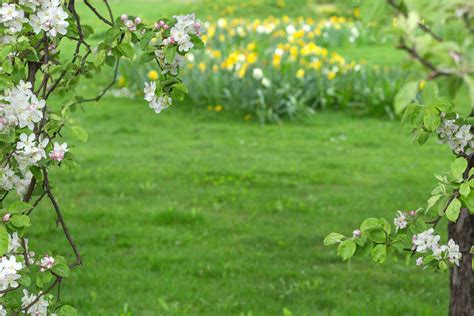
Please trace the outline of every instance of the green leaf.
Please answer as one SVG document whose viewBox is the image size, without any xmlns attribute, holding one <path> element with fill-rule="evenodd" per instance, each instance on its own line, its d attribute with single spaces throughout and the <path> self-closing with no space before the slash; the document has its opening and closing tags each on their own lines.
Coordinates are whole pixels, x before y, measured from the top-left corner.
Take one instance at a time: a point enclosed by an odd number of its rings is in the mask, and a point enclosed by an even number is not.
<svg viewBox="0 0 474 316">
<path fill-rule="evenodd" d="M 345 238 L 344 235 L 337 233 L 330 233 L 324 240 L 323 242 L 325 246 L 332 245 L 340 242 Z"/>
<path fill-rule="evenodd" d="M 43 272 L 38 272 L 36 276 L 36 286 L 40 288 L 43 288 L 44 286 L 45 285 L 51 281 L 52 277 L 51 271 L 47 270 Z"/>
<path fill-rule="evenodd" d="M 394 108 L 397 115 L 401 114 L 408 104 L 410 104 L 414 99 L 415 98 L 418 91 L 418 87 L 419 83 L 418 81 L 412 81 L 408 82 L 403 85 L 395 96 L 394 101 Z M 379 0 L 375 1 L 378 3 L 384 1 L 377 1 Z"/>
<path fill-rule="evenodd" d="M 471 190 L 470 189 L 469 183 L 465 182 L 466 183 L 462 183 L 460 187 L 459 191 L 462 196 L 467 197 L 469 195 Z"/>
<path fill-rule="evenodd" d="M 361 225 L 360 228 L 361 231 L 366 231 L 374 229 L 383 228 L 383 226 L 381 222 L 378 218 L 368 218 L 364 220 Z"/>
<path fill-rule="evenodd" d="M 451 164 L 451 172 L 454 178 L 457 179 L 461 178 L 465 170 L 467 169 L 468 163 L 466 159 L 462 157 L 458 158 Z"/>
<path fill-rule="evenodd" d="M 424 88 L 422 91 L 423 99 L 424 104 L 427 106 L 432 106 L 436 104 L 437 104 L 439 97 L 438 98 L 439 90 L 437 84 L 435 81 L 427 81 Z"/>
<path fill-rule="evenodd" d="M 38 166 L 31 166 L 30 169 L 35 179 L 39 181 L 40 183 L 43 179 L 43 174 L 41 170 Z"/>
<path fill-rule="evenodd" d="M 435 195 L 431 197 L 430 197 L 427 202 L 427 205 L 426 212 L 434 206 L 439 199 L 440 199 L 441 195 Z"/>
<path fill-rule="evenodd" d="M 166 47 L 164 51 L 165 55 L 165 59 L 167 63 L 172 64 L 177 53 L 176 46 L 172 46 L 170 45 Z"/>
<path fill-rule="evenodd" d="M 354 241 L 350 240 L 346 240 L 342 242 L 341 242 L 338 247 L 338 252 L 337 250 L 338 255 L 342 257 L 343 260 L 346 260 L 352 257 L 354 254 L 356 250 L 356 245 Z"/>
<path fill-rule="evenodd" d="M 447 269 L 447 265 L 445 261 L 444 260 L 441 260 L 440 262 L 439 260 L 438 267 L 441 271 L 446 271 Z"/>
<path fill-rule="evenodd" d="M 118 27 L 114 27 L 109 29 L 108 29 L 105 35 L 105 40 L 107 44 L 110 44 L 116 40 L 121 36 L 122 32 L 120 28 Z"/>
<path fill-rule="evenodd" d="M 80 141 L 87 142 L 88 136 L 88 135 L 87 131 L 82 128 L 83 127 L 77 126 L 72 126 L 71 129 L 73 133 Z"/>
<path fill-rule="evenodd" d="M 16 214 L 24 212 L 32 208 L 32 205 L 22 201 L 18 201 L 8 206 L 9 213 Z"/>
<path fill-rule="evenodd" d="M 57 313 L 58 316 L 77 316 L 78 314 L 78 312 L 76 310 L 76 309 L 69 305 L 63 305 L 59 310 Z"/>
<path fill-rule="evenodd" d="M 26 215 L 19 214 L 15 214 L 10 218 L 9 222 L 14 226 L 18 228 L 31 226 L 31 222 L 30 218 Z"/>
<path fill-rule="evenodd" d="M 66 264 L 62 263 L 56 263 L 51 269 L 51 271 L 59 276 L 64 277 L 69 277 L 70 273 L 70 269 L 69 268 Z"/>
<path fill-rule="evenodd" d="M 454 222 L 458 219 L 460 212 L 461 207 L 461 203 L 456 197 L 449 205 L 446 210 L 446 215 L 449 220 L 453 222 Z"/>
<path fill-rule="evenodd" d="M 123 55 L 124 56 L 132 60 L 135 54 L 135 53 L 132 45 L 127 43 L 122 43 L 118 45 L 118 49 Z"/>
<path fill-rule="evenodd" d="M 21 274 L 21 278 L 17 280 L 18 283 L 26 287 L 30 286 L 31 284 L 31 279 L 27 274 L 23 274 L 22 276 Z"/>
<path fill-rule="evenodd" d="M 474 214 L 474 192 L 472 189 L 470 193 L 467 197 L 461 197 L 462 202 L 464 203 L 469 210 L 471 214 Z"/>
<path fill-rule="evenodd" d="M 425 128 L 430 131 L 435 131 L 439 126 L 441 122 L 441 118 L 438 111 L 434 108 L 426 108 L 424 112 L 423 120 Z"/>
<path fill-rule="evenodd" d="M 100 50 L 96 55 L 96 57 L 94 61 L 94 65 L 97 67 L 101 66 L 104 62 L 106 57 L 106 51 L 104 50 Z"/>
<path fill-rule="evenodd" d="M 381 220 L 382 225 L 385 232 L 389 235 L 391 234 L 391 226 L 387 219 L 383 218 L 379 219 Z"/>
<path fill-rule="evenodd" d="M 375 230 L 370 230 L 369 235 L 369 239 L 373 240 L 375 242 L 379 243 L 383 243 L 385 242 L 387 237 L 385 231 L 382 229 L 373 229 Z"/>
<path fill-rule="evenodd" d="M 452 100 L 455 105 L 455 112 L 459 114 L 463 117 L 468 117 L 471 112 L 473 108 L 474 100 L 474 84 L 473 80 L 469 77 L 465 75 L 462 86 L 458 90 L 454 99 Z"/>
<path fill-rule="evenodd" d="M 0 256 L 3 256 L 8 250 L 9 239 L 9 235 L 5 227 L 6 226 L 1 225 L 0 228 Z"/>
<path fill-rule="evenodd" d="M 386 245 L 378 244 L 380 245 L 376 245 L 372 250 L 371 254 L 373 261 L 375 261 L 377 263 L 381 263 L 385 262 L 387 254 L 387 249 Z"/>
</svg>

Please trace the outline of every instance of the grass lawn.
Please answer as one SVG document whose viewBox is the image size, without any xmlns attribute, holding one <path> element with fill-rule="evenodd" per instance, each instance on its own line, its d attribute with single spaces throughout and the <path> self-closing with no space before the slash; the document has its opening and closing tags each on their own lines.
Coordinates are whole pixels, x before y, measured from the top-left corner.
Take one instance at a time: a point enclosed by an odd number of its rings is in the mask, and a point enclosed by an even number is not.
<svg viewBox="0 0 474 316">
<path fill-rule="evenodd" d="M 134 315 L 228 315 L 251 312 L 255 315 L 279 315 L 285 307 L 297 315 L 329 314 L 334 315 L 434 315 L 437 309 L 447 309 L 447 275 L 423 272 L 413 264 L 405 266 L 402 259 L 379 266 L 360 259 L 349 264 L 339 261 L 335 249 L 322 246 L 323 237 L 332 230 L 350 233 L 366 215 L 391 216 L 398 210 L 421 206 L 434 183 L 433 173 L 447 168 L 449 153 L 435 143 L 419 148 L 409 142 L 409 129 L 401 127 L 399 122 L 353 117 L 340 113 L 322 113 L 297 123 L 288 123 L 281 126 L 265 126 L 233 120 L 224 113 L 200 113 L 193 115 L 177 108 L 155 116 L 144 102 L 108 98 L 97 104 L 88 106 L 87 113 L 77 115 L 89 132 L 89 142 L 78 146 L 74 151 L 83 167 L 77 172 L 55 171 L 51 177 L 60 202 L 86 262 L 64 286 L 64 301 L 76 305 L 84 315 L 117 315 L 127 303 Z M 32 220 L 44 223 L 31 240 L 47 240 L 58 250 L 67 251 L 59 230 L 55 229 L 53 211 L 43 204 Z"/>
<path fill-rule="evenodd" d="M 156 116 L 144 101 L 106 98 L 99 103 L 85 106 L 87 112 L 77 112 L 77 120 L 89 131 L 89 141 L 72 149 L 82 167 L 76 171 L 54 170 L 51 176 L 52 184 L 85 262 L 63 286 L 63 301 L 77 307 L 82 315 L 119 315 L 126 307 L 135 315 L 281 315 L 285 307 L 295 315 L 435 315 L 437 310 L 448 310 L 448 275 L 424 272 L 412 263 L 405 266 L 403 257 L 380 266 L 361 259 L 344 264 L 336 255 L 336 249 L 322 246 L 322 239 L 333 230 L 350 234 L 364 217 L 374 215 L 392 217 L 398 209 L 414 209 L 423 205 L 435 182 L 433 173 L 448 169 L 449 155 L 447 149 L 434 143 L 419 148 L 409 142 L 409 129 L 398 122 L 356 117 L 341 113 L 327 112 L 296 122 L 265 126 L 234 119 L 225 113 L 192 112 L 183 105 Z M 146 18 L 190 11 L 194 9 L 203 14 L 213 14 L 214 8 L 202 6 L 210 1 L 159 1 L 115 1 L 118 13 L 142 14 Z M 60 231 L 54 224 L 53 210 L 44 202 L 33 215 L 34 227 L 31 238 L 33 248 L 53 249 L 63 253 L 69 251 Z M 365 58 L 370 48 L 362 47 L 355 56 Z M 274 12 L 259 9 L 254 14 L 266 16 Z M 389 51 L 380 51 L 373 56 L 385 56 Z M 305 5 L 297 8 L 304 13 Z"/>
</svg>

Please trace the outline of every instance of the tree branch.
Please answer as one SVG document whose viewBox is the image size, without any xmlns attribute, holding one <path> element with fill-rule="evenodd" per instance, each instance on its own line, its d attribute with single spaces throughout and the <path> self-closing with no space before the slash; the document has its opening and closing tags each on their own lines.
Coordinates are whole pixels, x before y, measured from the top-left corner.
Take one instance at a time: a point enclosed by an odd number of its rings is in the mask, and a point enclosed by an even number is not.
<svg viewBox="0 0 474 316">
<path fill-rule="evenodd" d="M 78 265 L 82 265 L 82 260 L 79 252 L 75 243 L 74 242 L 62 215 L 60 208 L 51 190 L 49 182 L 48 173 L 44 166 L 42 170 L 43 172 L 43 178 L 44 178 L 43 182 L 46 193 L 52 204 L 57 216 L 57 218 L 63 230 L 64 234 L 70 245 L 76 257 L 75 262 L 69 265 L 70 269 Z"/>
</svg>

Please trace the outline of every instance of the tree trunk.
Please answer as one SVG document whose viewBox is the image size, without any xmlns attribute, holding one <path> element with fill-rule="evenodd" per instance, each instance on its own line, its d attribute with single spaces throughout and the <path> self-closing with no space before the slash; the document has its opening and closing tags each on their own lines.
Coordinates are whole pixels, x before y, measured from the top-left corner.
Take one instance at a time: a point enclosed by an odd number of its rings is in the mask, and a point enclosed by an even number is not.
<svg viewBox="0 0 474 316">
<path fill-rule="evenodd" d="M 450 278 L 450 288 L 451 294 L 449 316 L 470 316 L 474 315 L 474 275 L 472 263 L 473 255 L 469 252 L 474 243 L 474 215 L 470 214 L 468 209 L 463 208 L 456 223 L 449 222 L 448 227 L 448 234 L 459 246 L 462 253 L 462 258 L 459 266 L 455 266 L 451 269 Z M 470 156 L 469 165 L 464 176 L 468 179 L 469 170 L 474 167 L 474 159 Z"/>
<path fill-rule="evenodd" d="M 472 268 L 472 260 L 473 256 L 468 252 L 473 244 L 474 246 L 474 215 L 470 215 L 468 209 L 463 209 L 456 223 L 449 223 L 448 227 L 449 237 L 453 239 L 459 246 L 461 251 L 463 252 L 459 267 L 455 266 L 451 269 L 450 280 L 451 299 L 450 302 L 450 316 L 470 316 L 474 315 L 474 274 Z"/>
</svg>

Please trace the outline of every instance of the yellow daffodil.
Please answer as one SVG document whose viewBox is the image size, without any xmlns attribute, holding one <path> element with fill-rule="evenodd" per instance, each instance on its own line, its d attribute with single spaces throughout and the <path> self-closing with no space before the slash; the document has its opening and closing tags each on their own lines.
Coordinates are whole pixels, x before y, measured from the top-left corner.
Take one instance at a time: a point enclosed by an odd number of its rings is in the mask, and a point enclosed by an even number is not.
<svg viewBox="0 0 474 316">
<path fill-rule="evenodd" d="M 214 111 L 217 112 L 221 112 L 223 110 L 223 106 L 221 105 L 217 105 L 214 107 Z"/>
<path fill-rule="evenodd" d="M 305 74 L 305 70 L 303 69 L 298 69 L 296 73 L 296 77 L 300 79 L 304 78 Z"/>
<path fill-rule="evenodd" d="M 159 77 L 159 75 L 157 71 L 155 70 L 150 70 L 148 73 L 148 78 L 153 81 L 157 80 Z"/>
<path fill-rule="evenodd" d="M 421 80 L 419 83 L 419 90 L 423 90 L 425 88 L 426 82 L 425 80 Z"/>
<path fill-rule="evenodd" d="M 332 80 L 336 77 L 336 73 L 332 71 L 331 71 L 327 73 L 327 78 L 328 80 Z"/>
<path fill-rule="evenodd" d="M 253 53 L 248 54 L 247 58 L 247 62 L 250 64 L 252 64 L 256 62 L 257 60 L 257 54 L 255 52 L 251 52 Z"/>
<path fill-rule="evenodd" d="M 360 7 L 359 9 L 358 7 L 354 9 L 354 16 L 358 18 L 360 17 Z"/>
<path fill-rule="evenodd" d="M 202 62 L 198 64 L 198 67 L 199 69 L 202 73 L 205 72 L 206 68 L 206 64 Z"/>
<path fill-rule="evenodd" d="M 119 87 L 124 87 L 126 83 L 126 80 L 124 76 L 120 76 L 118 79 L 117 83 Z"/>
</svg>

